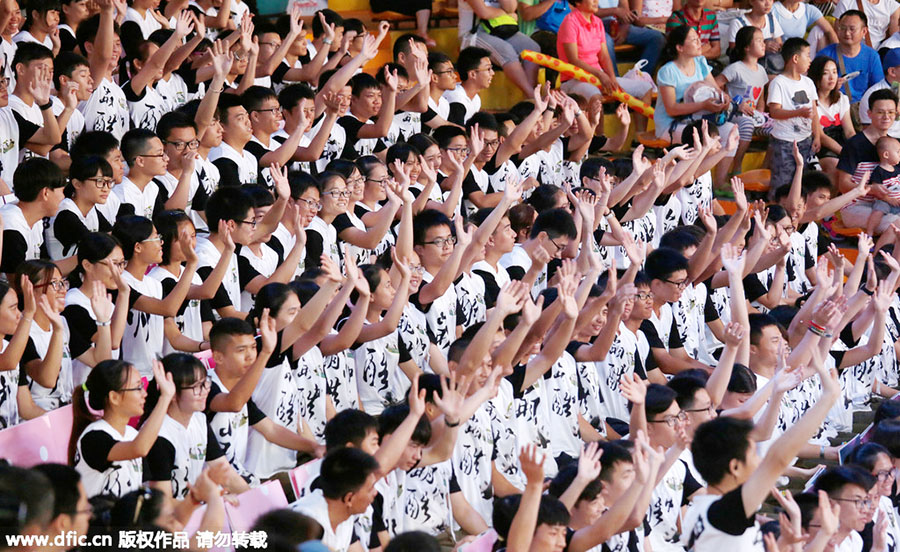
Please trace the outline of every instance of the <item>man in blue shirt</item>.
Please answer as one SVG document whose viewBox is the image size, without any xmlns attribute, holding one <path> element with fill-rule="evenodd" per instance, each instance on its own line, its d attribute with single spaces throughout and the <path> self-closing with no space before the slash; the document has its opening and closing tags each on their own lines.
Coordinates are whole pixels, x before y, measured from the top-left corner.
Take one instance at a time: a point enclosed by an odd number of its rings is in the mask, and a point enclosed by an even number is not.
<svg viewBox="0 0 900 552">
<path fill-rule="evenodd" d="M 862 43 L 867 32 L 867 16 L 859 10 L 848 10 L 840 18 L 836 27 L 839 43 L 830 45 L 819 51 L 819 56 L 828 56 L 837 62 L 839 73 L 842 76 L 859 70 L 860 75 L 847 82 L 841 90 L 845 93 L 850 92 L 851 103 L 858 103 L 867 89 L 873 85 L 884 79 L 882 64 L 876 50 Z"/>
</svg>

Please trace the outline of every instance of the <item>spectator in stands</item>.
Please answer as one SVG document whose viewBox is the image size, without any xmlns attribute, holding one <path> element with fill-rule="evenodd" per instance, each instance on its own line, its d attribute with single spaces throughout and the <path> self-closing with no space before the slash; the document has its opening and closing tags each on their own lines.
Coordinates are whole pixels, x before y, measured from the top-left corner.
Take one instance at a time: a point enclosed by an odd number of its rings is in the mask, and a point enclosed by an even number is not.
<svg viewBox="0 0 900 552">
<path fill-rule="evenodd" d="M 63 534 L 67 536 L 73 534 L 74 538 L 68 542 L 75 542 L 87 533 L 90 521 L 93 515 L 93 509 L 89 501 L 79 472 L 72 467 L 62 464 L 41 464 L 34 467 L 32 471 L 42 474 L 48 478 L 52 486 L 54 499 L 53 515 L 50 528 L 47 533 L 52 536 Z"/>
<path fill-rule="evenodd" d="M 606 43 L 615 71 L 615 75 L 619 75 L 617 57 L 615 51 L 615 45 L 632 45 L 639 49 L 638 57 L 648 63 L 641 69 L 650 75 L 654 74 L 660 56 L 665 46 L 665 35 L 661 31 L 672 12 L 670 5 L 666 14 L 657 18 L 641 17 L 642 6 L 636 3 L 620 2 L 613 0 L 598 1 L 599 7 L 594 14 L 603 19 L 606 32 Z M 614 22 L 618 25 L 618 32 L 616 36 L 612 31 Z M 657 22 L 657 29 L 652 26 L 653 20 Z"/>
<path fill-rule="evenodd" d="M 461 81 L 454 89 L 444 92 L 443 96 L 449 103 L 449 109 L 447 119 L 450 123 L 462 126 L 476 113 L 481 110 L 481 100 L 479 92 L 490 87 L 494 74 L 493 66 L 490 58 L 491 54 L 488 50 L 476 47 L 464 48 L 460 53 L 456 63 L 456 70 Z"/>
<path fill-rule="evenodd" d="M 54 488 L 49 478 L 40 471 L 5 465 L 0 467 L 0 492 L 4 497 L 6 503 L 0 513 L 3 521 L 0 525 L 0 534 L 3 538 L 3 548 L 9 550 L 30 550 L 31 546 L 11 546 L 8 539 L 17 535 L 28 536 L 50 535 L 53 522 L 57 519 L 54 515 L 55 503 Z"/>
<path fill-rule="evenodd" d="M 893 89 L 900 81 L 900 48 L 896 48 L 887 51 L 883 56 L 882 60 L 882 64 L 884 71 L 884 79 L 869 87 L 863 95 L 859 105 L 859 122 L 866 125 L 871 123 L 871 118 L 869 114 L 868 101 L 869 96 L 876 90 L 885 89 Z M 900 136 L 900 121 L 894 124 L 889 132 L 892 136 L 896 137 Z"/>
<path fill-rule="evenodd" d="M 674 142 L 683 142 L 682 131 L 693 115 L 699 112 L 716 113 L 723 111 L 728 106 L 728 102 L 719 102 L 713 99 L 708 99 L 702 102 L 683 103 L 685 91 L 691 84 L 702 81 L 707 82 L 711 87 L 719 88 L 712 74 L 712 69 L 703 54 L 700 36 L 693 26 L 677 25 L 670 31 L 667 39 L 666 56 L 670 61 L 661 67 L 657 75 L 659 93 L 654 112 L 655 133 L 659 137 L 667 137 Z"/>
<path fill-rule="evenodd" d="M 74 52 L 77 46 L 76 34 L 79 25 L 91 15 L 87 0 L 66 0 L 61 2 L 60 21 L 58 27 L 59 31 L 60 49 L 60 53 L 65 52 Z"/>
<path fill-rule="evenodd" d="M 649 102 L 652 85 L 646 81 L 616 77 L 614 63 L 605 37 L 606 33 L 602 20 L 593 13 L 597 11 L 597 2 L 593 0 L 580 0 L 573 3 L 573 10 L 566 16 L 561 25 L 557 37 L 557 52 L 561 60 L 574 65 L 597 77 L 601 82 L 600 88 L 564 75 L 562 89 L 568 93 L 590 98 L 602 92 L 607 94 L 613 90 L 620 89 L 645 102 Z M 646 129 L 646 118 L 638 116 L 637 130 Z"/>
<path fill-rule="evenodd" d="M 869 31 L 867 16 L 858 10 L 853 9 L 843 12 L 836 26 L 838 34 L 838 43 L 830 45 L 819 51 L 817 55 L 830 57 L 838 63 L 839 72 L 844 75 L 859 71 L 859 76 L 846 82 L 852 104 L 859 102 L 866 90 L 884 78 L 883 68 L 878 55 L 875 50 L 862 42 Z"/>
<path fill-rule="evenodd" d="M 801 0 L 781 0 L 774 3 L 772 13 L 784 32 L 784 40 L 795 37 L 805 38 L 810 42 L 811 52 L 811 57 L 815 58 L 817 52 L 826 46 L 837 42 L 837 36 L 829 20 L 824 17 L 822 11 L 812 4 Z"/>
<path fill-rule="evenodd" d="M 27 15 L 21 31 L 12 38 L 16 43 L 29 42 L 40 44 L 51 50 L 54 56 L 60 52 L 60 43 L 57 31 L 60 18 L 60 4 L 58 0 L 40 0 L 30 2 L 26 5 Z"/>
<path fill-rule="evenodd" d="M 838 531 L 833 538 L 839 547 L 855 546 L 862 542 L 861 533 L 865 527 L 871 514 L 876 506 L 868 495 L 870 490 L 876 483 L 875 477 L 857 466 L 838 466 L 825 471 L 816 480 L 814 489 L 818 491 L 825 491 L 831 500 L 839 502 L 841 506 Z"/>
<path fill-rule="evenodd" d="M 869 174 L 879 163 L 876 147 L 878 139 L 885 136 L 896 120 L 897 110 L 897 97 L 888 89 L 873 91 L 868 100 L 872 123 L 845 143 L 837 167 L 838 175 L 836 184 L 839 192 L 844 193 L 867 182 Z M 881 199 L 887 196 L 887 191 L 874 185 L 870 191 L 871 198 L 863 198 L 843 208 L 841 212 L 843 222 L 851 226 L 863 227 L 870 213 L 872 206 L 872 199 Z"/>
<path fill-rule="evenodd" d="M 533 40 L 519 31 L 516 10 L 517 2 L 510 0 L 470 0 L 459 5 L 459 36 L 463 46 L 474 46 L 487 50 L 491 61 L 501 67 L 509 80 L 526 94 L 529 94 L 537 81 L 538 66 L 531 62 L 519 62 L 519 54 L 524 50 L 540 51 L 538 44 Z M 462 80 L 463 69 L 457 68 Z"/>
<path fill-rule="evenodd" d="M 818 93 L 816 108 L 819 114 L 821 148 L 817 154 L 824 171 L 832 178 L 836 177 L 836 168 L 839 156 L 846 142 L 856 134 L 851 117 L 849 97 L 840 90 L 837 63 L 829 57 L 818 57 L 813 60 L 808 71 L 808 75 L 815 85 Z M 867 96 L 860 104 L 860 113 L 867 102 Z"/>
<path fill-rule="evenodd" d="M 864 40 L 866 45 L 878 51 L 884 40 L 898 31 L 898 19 L 900 19 L 900 4 L 895 1 L 881 0 L 874 2 L 870 0 L 863 2 L 856 2 L 852 0 L 839 0 L 834 9 L 833 15 L 840 19 L 845 12 L 862 9 L 866 17 L 866 32 Z"/>
<path fill-rule="evenodd" d="M 699 54 L 711 61 L 715 60 L 722 54 L 718 25 L 715 11 L 704 6 L 704 0 L 686 0 L 683 8 L 672 13 L 666 23 L 667 39 L 667 51 L 671 42 L 671 31 L 680 26 L 686 26 L 695 29 L 700 42 L 700 50 Z M 670 51 L 668 57 L 675 57 Z"/>
</svg>

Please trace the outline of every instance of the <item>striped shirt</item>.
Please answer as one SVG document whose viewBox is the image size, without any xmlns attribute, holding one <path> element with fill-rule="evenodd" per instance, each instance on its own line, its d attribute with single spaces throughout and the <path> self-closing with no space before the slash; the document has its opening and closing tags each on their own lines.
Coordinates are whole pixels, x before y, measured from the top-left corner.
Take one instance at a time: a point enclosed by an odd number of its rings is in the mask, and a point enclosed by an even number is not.
<svg viewBox="0 0 900 552">
<path fill-rule="evenodd" d="M 666 31 L 668 32 L 676 27 L 684 25 L 688 25 L 695 28 L 699 35 L 702 44 L 721 41 L 718 28 L 716 13 L 712 9 L 703 8 L 699 20 L 693 19 L 685 9 L 674 11 L 666 23 Z"/>
</svg>

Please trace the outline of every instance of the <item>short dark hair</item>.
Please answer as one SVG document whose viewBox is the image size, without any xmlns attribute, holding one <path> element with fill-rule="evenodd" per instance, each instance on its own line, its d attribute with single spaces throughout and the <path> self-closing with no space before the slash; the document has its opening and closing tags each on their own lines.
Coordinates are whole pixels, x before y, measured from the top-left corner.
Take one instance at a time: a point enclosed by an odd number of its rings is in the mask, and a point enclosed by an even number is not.
<svg viewBox="0 0 900 552">
<path fill-rule="evenodd" d="M 217 105 L 217 114 L 221 123 L 226 124 L 228 120 L 228 114 L 229 110 L 238 107 L 243 107 L 241 97 L 231 94 L 223 94 L 220 98 Z"/>
<path fill-rule="evenodd" d="M 467 130 L 472 129 L 477 124 L 481 130 L 489 130 L 497 132 L 499 134 L 501 130 L 501 126 L 496 117 L 491 113 L 480 111 L 474 114 L 467 120 L 465 125 Z"/>
<path fill-rule="evenodd" d="M 15 195 L 21 202 L 31 202 L 36 200 L 40 192 L 45 188 L 56 189 L 66 187 L 66 180 L 62 172 L 56 164 L 44 158 L 38 157 L 31 157 L 19 164 L 13 175 L 13 187 Z"/>
<path fill-rule="evenodd" d="M 379 470 L 379 464 L 375 458 L 358 448 L 352 447 L 340 447 L 330 451 L 322 461 L 319 483 L 325 498 L 335 500 L 340 499 L 347 494 L 359 491 L 369 476 Z"/>
<path fill-rule="evenodd" d="M 545 232 L 549 238 L 554 239 L 565 236 L 574 240 L 577 236 L 577 230 L 571 213 L 564 209 L 550 209 L 539 214 L 532 226 L 530 237 L 534 240 L 541 232 Z"/>
<path fill-rule="evenodd" d="M 300 104 L 302 99 L 315 100 L 315 93 L 306 83 L 294 83 L 287 86 L 279 93 L 278 98 L 279 103 L 283 109 L 290 111 Z"/>
<path fill-rule="evenodd" d="M 392 53 L 394 62 L 396 62 L 400 53 L 407 55 L 409 55 L 411 51 L 411 44 L 414 42 L 425 45 L 426 43 L 425 39 L 413 33 L 405 33 L 397 38 L 394 43 Z"/>
<path fill-rule="evenodd" d="M 668 280 L 676 272 L 683 270 L 687 271 L 689 268 L 688 260 L 679 252 L 673 249 L 664 247 L 661 247 L 651 252 L 647 257 L 644 269 L 651 280 Z"/>
<path fill-rule="evenodd" d="M 445 149 L 449 146 L 451 141 L 454 137 L 461 136 L 467 139 L 466 131 L 455 125 L 443 125 L 433 130 L 432 136 L 438 144 L 440 149 Z"/>
<path fill-rule="evenodd" d="M 83 55 L 87 56 L 89 54 L 84 46 L 88 43 L 93 43 L 99 30 L 100 20 L 100 14 L 95 14 L 79 24 L 76 33 L 76 41 L 80 50 Z M 113 21 L 114 35 L 120 36 L 120 28 L 117 22 Z"/>
<path fill-rule="evenodd" d="M 633 464 L 631 452 L 624 446 L 622 442 L 609 442 L 598 444 L 603 451 L 603 453 L 600 459 L 601 463 L 601 471 L 599 477 L 600 480 L 607 483 L 611 483 L 616 465 L 620 463 Z"/>
<path fill-rule="evenodd" d="M 865 13 L 863 11 L 852 9 L 844 12 L 839 18 L 839 21 L 849 17 L 855 16 L 860 18 L 863 24 L 863 28 L 868 26 L 868 19 Z"/>
<path fill-rule="evenodd" d="M 557 498 L 561 497 L 573 482 L 577 474 L 577 466 L 573 463 L 559 470 L 557 474 L 552 480 L 548 489 L 548 493 Z M 602 484 L 599 477 L 586 485 L 584 489 L 576 500 L 576 507 L 579 502 L 586 501 L 592 501 L 599 495 L 602 489 Z"/>
<path fill-rule="evenodd" d="M 661 414 L 671 407 L 672 404 L 676 402 L 676 392 L 672 389 L 664 385 L 651 383 L 646 389 L 645 412 L 648 420 L 653 417 Z"/>
<path fill-rule="evenodd" d="M 210 349 L 214 351 L 222 351 L 225 347 L 232 337 L 249 335 L 254 337 L 256 332 L 252 325 L 245 320 L 234 317 L 225 317 L 215 322 L 212 326 L 209 332 L 209 337 Z"/>
<path fill-rule="evenodd" d="M 121 143 L 121 150 L 124 158 L 129 167 L 133 166 L 137 157 L 141 154 L 147 151 L 149 141 L 158 137 L 155 133 L 145 128 L 135 128 L 126 132 L 123 137 Z"/>
<path fill-rule="evenodd" d="M 253 206 L 252 199 L 241 188 L 231 187 L 219 187 L 209 198 L 205 212 L 210 230 L 217 229 L 220 221 L 234 221 L 238 222 L 243 221 Z"/>
<path fill-rule="evenodd" d="M 746 366 L 739 363 L 735 363 L 727 387 L 727 391 L 734 393 L 751 394 L 756 392 L 757 388 L 757 383 L 755 374 Z"/>
<path fill-rule="evenodd" d="M 688 226 L 679 226 L 670 230 L 663 235 L 660 240 L 659 247 L 663 247 L 670 248 L 683 254 L 689 247 L 698 247 L 700 242 L 694 233 L 688 230 Z"/>
<path fill-rule="evenodd" d="M 338 413 L 325 424 L 324 435 L 326 443 L 326 449 L 330 450 L 345 446 L 350 443 L 358 448 L 370 432 L 378 430 L 378 423 L 375 417 L 360 410 L 352 409 L 345 409 Z"/>
<path fill-rule="evenodd" d="M 452 231 L 453 225 L 449 218 L 443 212 L 432 209 L 427 209 L 415 216 L 413 226 L 413 236 L 415 245 L 423 245 L 427 231 L 431 228 L 438 226 L 446 226 Z"/>
<path fill-rule="evenodd" d="M 461 50 L 457 59 L 456 65 L 456 69 L 462 82 L 468 81 L 468 72 L 477 69 L 482 60 L 486 58 L 490 59 L 491 54 L 488 50 L 481 48 L 472 46 Z"/>
<path fill-rule="evenodd" d="M 266 87 L 253 85 L 247 88 L 241 96 L 241 100 L 242 104 L 248 113 L 260 109 L 265 101 L 270 99 L 279 100 L 273 89 Z"/>
<path fill-rule="evenodd" d="M 185 128 L 190 128 L 197 132 L 197 125 L 193 118 L 179 111 L 170 111 L 161 116 L 156 128 L 156 132 L 161 141 L 166 142 L 174 129 Z"/>
<path fill-rule="evenodd" d="M 879 455 L 884 454 L 889 460 L 893 460 L 891 453 L 883 446 L 877 443 L 868 442 L 858 446 L 852 450 L 845 464 L 857 465 L 871 473 L 874 469 Z"/>
<path fill-rule="evenodd" d="M 365 89 L 380 89 L 377 80 L 373 76 L 366 73 L 358 73 L 351 78 L 349 82 L 353 97 L 359 97 Z"/>
<path fill-rule="evenodd" d="M 804 48 L 809 48 L 810 46 L 807 41 L 800 37 L 791 37 L 784 41 L 781 52 L 783 58 L 786 63 L 790 62 L 795 55 L 800 55 Z"/>
<path fill-rule="evenodd" d="M 6 542 L 5 536 L 19 535 L 28 526 L 36 524 L 43 529 L 52 521 L 54 508 L 54 492 L 53 487 L 47 476 L 38 471 L 26 469 L 9 465 L 0 466 L 0 497 L 3 497 L 0 513 L 0 537 L 4 538 L 2 542 Z"/>
<path fill-rule="evenodd" d="M 54 463 L 35 465 L 33 469 L 47 477 L 53 488 L 54 499 L 53 518 L 63 514 L 74 516 L 77 512 L 78 502 L 80 498 L 79 482 L 81 481 L 81 474 L 74 468 L 67 465 Z"/>
<path fill-rule="evenodd" d="M 870 95 L 868 101 L 868 106 L 870 110 L 874 108 L 875 102 L 886 100 L 892 101 L 896 109 L 898 102 L 897 97 L 889 87 L 884 89 L 877 90 Z M 845 12 L 845 16 L 850 12 Z"/>
<path fill-rule="evenodd" d="M 870 490 L 876 483 L 875 477 L 858 466 L 846 465 L 841 466 L 834 466 L 825 470 L 815 479 L 814 488 L 816 491 L 823 490 L 832 498 L 844 488 L 849 485 L 855 485 L 866 491 Z"/>
<path fill-rule="evenodd" d="M 106 131 L 95 130 L 91 131 L 87 131 L 78 136 L 70 149 L 70 157 L 75 158 L 80 156 L 95 155 L 106 157 L 113 149 L 119 149 L 120 144 L 113 134 Z"/>
<path fill-rule="evenodd" d="M 71 78 L 74 71 L 79 67 L 90 67 L 88 60 L 83 56 L 75 52 L 69 51 L 64 51 L 59 53 L 53 61 L 54 68 L 53 81 L 54 85 L 57 90 L 62 90 L 62 86 L 60 80 L 61 75 Z"/>
<path fill-rule="evenodd" d="M 779 326 L 775 318 L 766 313 L 754 313 L 749 315 L 750 335 L 750 343 L 754 345 L 758 345 L 761 338 L 763 329 L 770 326 Z"/>
<path fill-rule="evenodd" d="M 321 193 L 322 187 L 317 178 L 305 172 L 299 171 L 295 172 L 289 173 L 288 180 L 291 191 L 291 197 L 296 200 L 309 188 L 315 188 Z"/>
<path fill-rule="evenodd" d="M 692 375 L 683 376 L 680 373 L 667 383 L 667 386 L 676 393 L 676 400 L 682 410 L 694 408 L 695 404 L 696 394 L 700 389 L 706 389 L 706 382 L 702 379 Z"/>
<path fill-rule="evenodd" d="M 329 9 L 321 9 L 312 18 L 312 33 L 314 38 L 317 38 L 324 33 L 324 28 L 318 16 L 320 14 L 324 17 L 326 25 L 334 24 L 335 28 L 341 28 L 344 26 L 343 19 L 336 11 Z"/>
<path fill-rule="evenodd" d="M 382 439 L 387 435 L 392 434 L 404 421 L 408 416 L 410 412 L 409 405 L 405 403 L 387 406 L 378 417 L 378 428 L 379 438 Z M 432 434 L 431 425 L 426 416 L 422 416 L 418 422 L 410 440 L 415 443 L 422 445 L 426 445 L 430 442 Z"/>
<path fill-rule="evenodd" d="M 429 52 L 428 57 L 428 66 L 432 71 L 436 70 L 438 65 L 450 63 L 452 67 L 452 61 L 447 55 L 442 52 Z"/>
<path fill-rule="evenodd" d="M 744 462 L 751 443 L 749 436 L 754 427 L 753 421 L 733 418 L 726 416 L 720 416 L 704 423 L 696 429 L 691 445 L 691 450 L 694 457 L 694 464 L 701 476 L 710 484 L 714 485 L 720 483 L 729 472 L 729 463 L 735 459 Z"/>
<path fill-rule="evenodd" d="M 318 540 L 322 538 L 324 531 L 320 524 L 311 518 L 287 508 L 280 508 L 260 515 L 252 526 L 251 531 L 264 531 L 269 535 L 277 535 L 279 539 L 285 540 L 295 546 L 310 540 Z"/>
<path fill-rule="evenodd" d="M 18 43 L 12 62 L 12 66 L 14 73 L 17 65 L 21 63 L 26 66 L 32 62 L 47 59 L 53 59 L 53 55 L 52 51 L 42 44 L 31 42 L 23 41 Z"/>
</svg>

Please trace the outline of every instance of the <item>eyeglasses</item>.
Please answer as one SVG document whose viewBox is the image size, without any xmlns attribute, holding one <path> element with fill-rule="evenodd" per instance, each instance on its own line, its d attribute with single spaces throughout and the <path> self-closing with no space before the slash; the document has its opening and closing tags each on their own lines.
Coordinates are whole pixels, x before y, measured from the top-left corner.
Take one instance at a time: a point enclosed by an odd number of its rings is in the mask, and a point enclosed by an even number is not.
<svg viewBox="0 0 900 552">
<path fill-rule="evenodd" d="M 144 240 L 143 239 L 141 243 L 152 242 L 162 242 L 162 237 L 158 235 L 156 237 L 150 238 Z"/>
<path fill-rule="evenodd" d="M 680 422 L 684 423 L 687 419 L 687 415 L 685 411 L 681 411 L 678 415 L 667 416 L 664 418 L 657 420 L 648 420 L 648 423 L 665 423 L 670 427 L 674 427 Z"/>
<path fill-rule="evenodd" d="M 137 154 L 136 157 L 162 158 L 167 156 L 166 155 L 164 151 L 163 153 L 157 154 Z"/>
<path fill-rule="evenodd" d="M 497 139 L 493 139 L 495 140 L 486 140 L 484 143 L 485 147 L 491 147 L 495 148 L 499 146 L 501 140 Z"/>
<path fill-rule="evenodd" d="M 302 203 L 306 205 L 308 209 L 313 210 L 319 210 L 323 207 L 321 203 L 314 200 L 302 198 L 297 198 L 299 199 L 294 200 L 299 203 Z"/>
<path fill-rule="evenodd" d="M 674 281 L 666 279 L 663 280 L 666 282 L 672 284 L 676 286 L 680 289 L 685 289 L 688 283 L 688 279 L 686 278 L 680 281 Z"/>
<path fill-rule="evenodd" d="M 173 146 L 175 150 L 180 152 L 184 150 L 186 146 L 190 149 L 193 150 L 198 148 L 200 144 L 200 141 L 195 139 L 187 142 L 183 141 L 166 141 L 165 143 Z"/>
<path fill-rule="evenodd" d="M 360 177 L 354 179 L 348 180 L 347 181 L 348 186 L 353 187 L 361 186 L 365 183 L 366 179 L 364 177 L 360 176 Z"/>
<path fill-rule="evenodd" d="M 238 222 L 245 224 L 248 224 L 253 228 L 255 229 L 257 225 L 258 224 L 256 220 L 243 220 Z"/>
<path fill-rule="evenodd" d="M 111 264 L 116 268 L 120 270 L 124 270 L 125 269 L 127 265 L 127 261 L 126 260 L 123 260 L 119 261 L 111 261 Z"/>
<path fill-rule="evenodd" d="M 700 413 L 707 412 L 711 414 L 715 414 L 715 407 L 711 404 L 705 407 L 693 409 L 686 409 L 681 412 L 688 413 Z"/>
<path fill-rule="evenodd" d="M 875 115 L 881 116 L 894 117 L 897 115 L 897 112 L 893 110 L 873 110 L 871 113 Z"/>
<path fill-rule="evenodd" d="M 433 71 L 433 74 L 436 75 L 442 75 L 455 73 L 453 69 L 447 69 L 449 70 L 441 71 Z"/>
<path fill-rule="evenodd" d="M 257 112 L 269 112 L 273 114 L 281 113 L 283 111 L 282 107 L 279 106 L 279 107 L 263 109 L 258 109 L 252 110 L 250 111 Z"/>
<path fill-rule="evenodd" d="M 435 240 L 428 242 L 424 242 L 424 245 L 435 245 L 439 248 L 444 248 L 447 244 L 451 246 L 456 244 L 457 240 L 455 236 L 451 236 L 444 238 L 436 238 Z"/>
<path fill-rule="evenodd" d="M 557 244 L 553 238 L 549 238 L 549 235 L 548 238 L 551 242 L 556 248 L 557 252 L 560 252 L 566 248 L 564 246 L 560 246 L 558 243 Z"/>
<path fill-rule="evenodd" d="M 69 289 L 70 285 L 68 280 L 61 279 L 59 280 L 54 280 L 34 286 L 36 288 L 48 287 L 52 287 L 56 291 L 66 291 Z"/>
<path fill-rule="evenodd" d="M 193 390 L 193 396 L 197 397 L 202 395 L 203 391 L 210 389 L 211 385 L 211 380 L 207 377 L 202 380 L 190 386 L 183 387 L 182 390 L 186 390 L 188 389 Z"/>
<path fill-rule="evenodd" d="M 375 183 L 381 185 L 390 180 L 390 178 L 388 177 L 383 177 L 385 178 L 377 179 L 369 178 L 365 179 L 366 181 Z"/>
<path fill-rule="evenodd" d="M 421 265 L 410 265 L 409 267 L 411 272 L 422 274 L 424 273 L 424 267 Z"/>
<path fill-rule="evenodd" d="M 139 385 L 134 387 L 126 388 L 119 389 L 118 392 L 123 393 L 133 391 L 142 391 L 144 388 L 143 382 Z"/>
<path fill-rule="evenodd" d="M 879 471 L 874 474 L 877 477 L 878 481 L 882 482 L 886 481 L 891 478 L 895 478 L 896 474 L 894 468 L 889 470 L 883 470 Z"/>
<path fill-rule="evenodd" d="M 260 42 L 258 43 L 260 46 L 267 45 L 265 46 L 270 46 L 276 48 L 278 47 L 282 44 L 278 42 L 272 42 L 266 41 L 268 42 Z"/>
<path fill-rule="evenodd" d="M 874 505 L 874 501 L 872 499 L 866 498 L 847 499 L 843 498 L 833 498 L 832 500 L 852 503 L 859 509 L 864 509 L 872 507 Z"/>
<path fill-rule="evenodd" d="M 470 148 L 468 147 L 463 146 L 461 147 L 450 147 L 446 148 L 448 152 L 449 151 L 459 154 L 466 154 L 470 153 Z"/>
<path fill-rule="evenodd" d="M 322 194 L 325 195 L 329 195 L 333 197 L 340 197 L 349 198 L 352 193 L 348 190 L 331 190 Z"/>
<path fill-rule="evenodd" d="M 653 296 L 651 292 L 642 292 L 640 293 L 636 293 L 635 295 L 635 299 L 640 300 L 647 300 L 652 298 Z"/>
<path fill-rule="evenodd" d="M 110 189 L 114 186 L 114 181 L 112 178 L 102 177 L 93 177 L 91 178 L 86 178 L 85 181 L 93 181 L 97 189 Z"/>
</svg>

